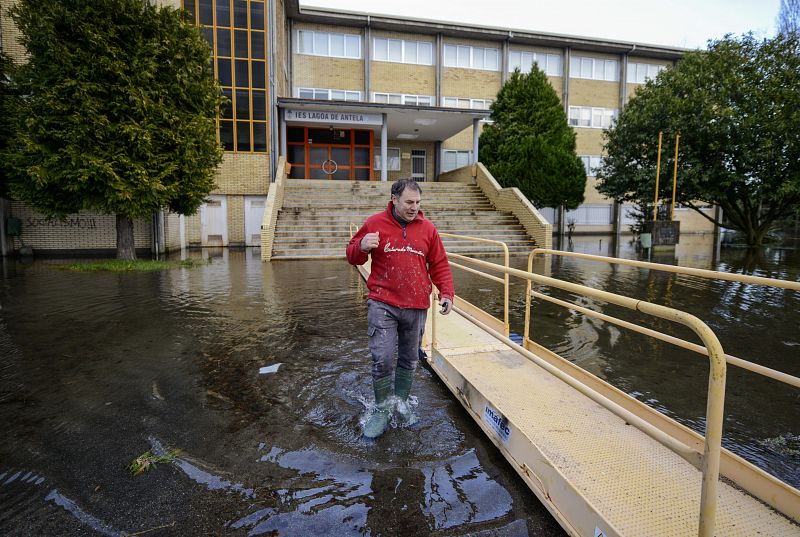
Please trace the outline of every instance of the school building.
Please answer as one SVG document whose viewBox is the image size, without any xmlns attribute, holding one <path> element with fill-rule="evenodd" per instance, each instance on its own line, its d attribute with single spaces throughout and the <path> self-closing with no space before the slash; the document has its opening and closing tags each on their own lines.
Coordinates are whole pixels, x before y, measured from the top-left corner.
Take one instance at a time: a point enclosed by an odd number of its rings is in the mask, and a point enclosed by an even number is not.
<svg viewBox="0 0 800 537">
<path fill-rule="evenodd" d="M 643 82 L 677 62 L 686 50 L 671 47 L 538 32 L 533 30 L 485 27 L 438 21 L 302 7 L 298 0 L 161 0 L 160 4 L 183 8 L 212 45 L 214 73 L 231 105 L 220 116 L 218 134 L 226 153 L 217 174 L 217 187 L 195 216 L 159 214 L 136 224 L 137 247 L 161 251 L 187 247 L 226 246 L 259 246 L 267 195 L 283 156 L 288 178 L 337 181 L 391 181 L 405 175 L 421 181 L 437 181 L 442 174 L 480 161 L 479 134 L 499 89 L 514 69 L 529 70 L 535 62 L 548 76 L 577 135 L 577 151 L 585 165 L 588 178 L 584 204 L 563 216 L 580 233 L 628 232 L 628 211 L 596 192 L 594 173 L 602 158 L 602 129 L 611 125 L 624 103 Z M 3 200 L 0 211 L 21 220 L 23 242 L 40 250 L 114 249 L 114 217 L 81 212 L 61 222 L 43 218 L 19 201 Z M 0 0 L 2 50 L 18 62 L 24 59 L 16 29 L 5 11 L 15 0 Z M 711 231 L 710 225 L 689 210 L 676 211 L 683 232 Z M 557 230 L 557 208 L 538 208 Z M 2 237 L 5 252 L 20 247 L 19 237 Z"/>
</svg>

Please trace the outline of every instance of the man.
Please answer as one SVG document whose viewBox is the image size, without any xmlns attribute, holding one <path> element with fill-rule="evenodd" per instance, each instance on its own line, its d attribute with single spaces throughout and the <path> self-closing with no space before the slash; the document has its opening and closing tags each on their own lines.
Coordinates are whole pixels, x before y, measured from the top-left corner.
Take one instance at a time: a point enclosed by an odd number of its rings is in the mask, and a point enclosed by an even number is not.
<svg viewBox="0 0 800 537">
<path fill-rule="evenodd" d="M 349 243 L 346 253 L 349 264 L 362 265 L 372 256 L 371 271 L 367 284 L 370 291 L 368 299 L 368 324 L 369 346 L 372 357 L 372 372 L 376 410 L 364 426 L 364 435 L 371 438 L 379 437 L 385 430 L 391 417 L 391 409 L 388 401 L 392 391 L 392 373 L 394 369 L 394 395 L 404 403 L 408 398 L 417 363 L 421 336 L 424 329 L 427 310 L 430 306 L 431 280 L 439 290 L 439 300 L 442 314 L 448 314 L 452 308 L 454 289 L 451 271 L 444 248 L 436 228 L 420 211 L 421 188 L 413 179 L 401 179 L 392 184 L 390 201 L 385 211 L 369 217 Z M 396 369 L 394 362 L 395 352 L 398 356 Z"/>
</svg>

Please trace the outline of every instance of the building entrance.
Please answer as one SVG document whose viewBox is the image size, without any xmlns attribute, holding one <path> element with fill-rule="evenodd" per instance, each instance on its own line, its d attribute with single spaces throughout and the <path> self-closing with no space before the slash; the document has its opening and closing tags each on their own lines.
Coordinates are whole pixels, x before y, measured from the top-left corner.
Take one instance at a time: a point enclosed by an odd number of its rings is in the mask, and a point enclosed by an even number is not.
<svg viewBox="0 0 800 537">
<path fill-rule="evenodd" d="M 287 161 L 291 166 L 289 177 L 300 179 L 363 180 L 369 181 L 374 179 L 373 165 L 374 149 L 374 133 L 370 130 L 335 128 L 319 128 L 296 126 L 289 126 L 287 130 Z"/>
</svg>

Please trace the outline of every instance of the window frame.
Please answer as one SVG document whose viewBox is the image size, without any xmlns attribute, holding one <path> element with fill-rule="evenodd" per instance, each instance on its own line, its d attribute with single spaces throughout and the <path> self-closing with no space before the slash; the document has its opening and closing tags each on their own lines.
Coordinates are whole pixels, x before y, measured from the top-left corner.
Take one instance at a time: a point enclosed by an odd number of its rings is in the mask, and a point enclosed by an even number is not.
<svg viewBox="0 0 800 537">
<path fill-rule="evenodd" d="M 521 73 L 529 73 L 534 62 L 547 76 L 563 76 L 563 55 L 554 53 L 520 50 L 509 50 L 509 56 L 508 73 L 513 72 L 515 68 L 519 67 Z M 512 60 L 512 55 L 519 55 L 520 59 L 518 63 Z M 550 68 L 551 62 L 555 65 L 555 69 Z M 530 58 L 530 63 L 526 60 Z"/>
<path fill-rule="evenodd" d="M 597 58 L 586 56 L 572 56 L 570 59 L 570 78 L 615 82 L 620 82 L 620 61 L 616 59 Z M 611 72 L 611 78 L 606 76 L 608 72 Z"/>
<path fill-rule="evenodd" d="M 472 150 L 444 149 L 442 149 L 441 157 L 442 169 L 442 173 L 463 167 L 464 166 L 458 166 L 458 159 L 459 155 L 466 155 L 467 159 L 467 163 L 463 165 L 466 166 L 472 164 Z M 452 168 L 447 168 L 446 154 L 454 154 L 456 159 L 455 163 L 457 165 Z"/>
<path fill-rule="evenodd" d="M 401 171 L 401 151 L 399 147 L 387 147 L 387 171 Z M 381 157 L 381 148 L 379 145 L 374 147 L 373 154 L 374 154 L 373 171 L 380 171 Z M 393 151 L 396 151 L 396 157 L 391 155 Z M 396 161 L 396 167 L 394 167 L 392 163 Z"/>
<path fill-rule="evenodd" d="M 471 46 L 454 43 L 445 43 L 443 47 L 443 66 L 453 68 L 461 68 L 492 71 L 501 71 L 501 56 L 499 48 Z M 494 67 L 486 67 L 486 58 L 489 51 L 494 52 Z M 448 58 L 448 51 L 455 52 L 455 64 L 451 64 Z M 478 53 L 482 59 L 482 67 L 476 67 L 476 51 L 480 51 Z"/>
<path fill-rule="evenodd" d="M 618 109 L 614 108 L 595 107 L 587 106 L 569 106 L 567 116 L 569 126 L 576 128 L 595 128 L 599 129 L 610 128 L 614 123 L 618 115 Z M 596 125 L 595 118 L 600 116 L 600 124 Z"/>
<path fill-rule="evenodd" d="M 314 30 L 297 29 L 297 48 L 296 53 L 299 54 L 323 57 L 329 57 L 358 60 L 363 59 L 363 49 L 360 34 L 345 33 L 339 32 L 329 32 Z M 342 38 L 343 55 L 332 53 L 332 45 L 331 41 L 333 36 Z M 353 47 L 348 47 L 348 40 L 357 39 L 357 56 L 348 55 L 348 51 Z M 324 53 L 316 51 L 318 39 L 321 42 L 324 35 L 328 50 Z M 303 39 L 306 34 L 310 35 L 311 51 L 304 50 L 304 46 Z"/>
<path fill-rule="evenodd" d="M 381 92 L 372 92 L 372 102 L 382 104 L 397 104 L 407 106 L 423 106 L 430 107 L 435 106 L 435 96 Z M 387 97 L 385 101 L 376 100 L 378 95 Z M 427 99 L 429 104 L 420 104 L 419 99 Z M 393 99 L 397 102 L 392 102 Z M 416 101 L 414 102 L 407 102 L 409 101 Z"/>
<path fill-rule="evenodd" d="M 373 37 L 372 61 L 392 63 L 399 63 L 415 65 L 432 66 L 434 63 L 433 42 L 391 38 L 385 37 Z M 391 50 L 391 42 L 400 43 L 400 59 L 396 60 L 392 59 Z M 423 45 L 429 49 L 430 53 L 430 62 L 424 62 L 420 61 L 420 51 Z M 379 41 L 386 43 L 386 58 L 378 57 L 379 49 Z M 409 59 L 410 51 L 410 44 L 414 44 L 416 49 L 413 60 Z"/>
<path fill-rule="evenodd" d="M 330 101 L 335 100 L 351 102 L 361 102 L 361 90 L 348 90 L 333 88 L 323 88 L 297 87 L 297 98 L 301 98 L 319 100 L 328 100 Z M 333 92 L 344 92 L 346 98 L 342 99 L 333 99 Z M 300 92 L 312 92 L 312 97 L 303 96 Z M 322 94 L 326 94 L 326 96 L 322 98 L 317 98 L 317 93 Z M 355 98 L 347 98 L 351 96 Z"/>
</svg>

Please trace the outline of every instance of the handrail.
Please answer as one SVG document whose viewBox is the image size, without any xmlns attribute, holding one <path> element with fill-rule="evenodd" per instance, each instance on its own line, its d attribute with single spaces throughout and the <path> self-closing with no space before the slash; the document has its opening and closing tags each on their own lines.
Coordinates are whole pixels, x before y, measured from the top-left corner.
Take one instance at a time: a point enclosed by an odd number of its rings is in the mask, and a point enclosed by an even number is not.
<svg viewBox="0 0 800 537">
<path fill-rule="evenodd" d="M 635 266 L 655 270 L 688 274 L 706 278 L 718 278 L 718 275 L 727 275 L 726 280 L 775 287 L 800 290 L 800 283 L 768 278 L 734 274 L 702 269 L 697 269 L 601 256 L 536 248 L 528 256 L 528 272 L 532 271 L 533 257 L 538 254 L 547 254 L 581 258 L 596 261 Z M 705 350 L 702 346 L 650 329 L 626 322 L 615 317 L 603 314 L 532 291 L 528 281 L 526 292 L 526 313 L 524 339 L 529 339 L 530 313 L 530 297 L 539 298 L 580 312 L 652 337 L 701 354 L 705 354 Z M 748 361 L 725 353 L 725 360 L 729 364 L 793 386 L 800 388 L 800 378 L 795 376 Z"/>
<path fill-rule="evenodd" d="M 509 252 L 508 247 L 504 242 L 485 238 L 440 232 L 439 235 L 442 237 L 455 238 L 500 245 L 504 253 L 504 264 L 505 268 L 509 268 Z M 505 273 L 501 282 L 504 286 L 504 330 L 505 336 L 510 336 L 509 305 L 509 274 Z M 486 277 L 495 281 L 499 281 L 500 279 L 490 275 L 483 274 L 475 270 L 456 263 L 450 262 L 451 265 L 469 272 Z M 459 254 L 448 253 L 448 256 L 469 261 L 473 259 Z"/>
<path fill-rule="evenodd" d="M 535 248 L 529 255 L 529 259 L 534 255 L 541 255 L 545 254 L 585 259 L 594 261 L 633 266 L 689 275 L 697 276 L 712 279 L 717 279 L 768 286 L 800 291 L 800 282 L 792 282 L 773 278 L 736 274 L 697 268 L 685 267 L 611 257 L 541 248 Z"/>
<path fill-rule="evenodd" d="M 706 413 L 706 429 L 702 458 L 697 459 L 699 454 L 690 448 L 587 387 L 522 347 L 457 307 L 457 311 L 554 375 L 674 451 L 689 462 L 701 466 L 702 480 L 698 533 L 699 537 L 712 537 L 714 533 L 720 461 L 726 372 L 726 362 L 720 342 L 711 329 L 696 316 L 675 309 L 556 279 L 476 259 L 470 260 L 477 265 L 525 279 L 529 283 L 526 295 L 526 335 L 530 301 L 530 283 L 534 282 L 597 299 L 649 315 L 682 324 L 692 329 L 706 346 L 710 364 Z M 432 330 L 431 341 L 435 342 L 437 308 L 432 308 Z"/>
</svg>

